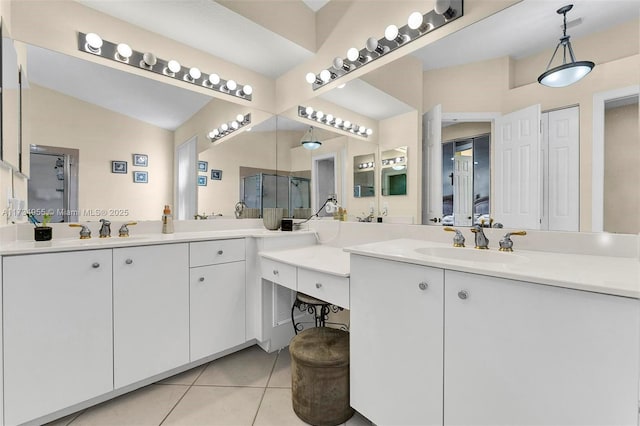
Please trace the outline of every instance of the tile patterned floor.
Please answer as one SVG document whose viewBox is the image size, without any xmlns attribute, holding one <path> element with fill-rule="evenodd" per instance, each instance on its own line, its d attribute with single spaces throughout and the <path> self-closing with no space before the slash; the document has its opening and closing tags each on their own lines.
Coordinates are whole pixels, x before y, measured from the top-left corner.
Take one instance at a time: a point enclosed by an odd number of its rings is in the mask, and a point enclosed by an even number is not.
<svg viewBox="0 0 640 426">
<path fill-rule="evenodd" d="M 278 353 L 268 354 L 257 346 L 253 346 L 201 366 L 51 423 L 46 426 L 156 426 L 160 425 L 205 426 L 213 425 L 230 426 L 282 426 L 307 425 L 293 413 L 291 402 L 290 356 L 287 347 Z M 372 425 L 368 420 L 356 413 L 345 425 L 350 426 Z"/>
</svg>

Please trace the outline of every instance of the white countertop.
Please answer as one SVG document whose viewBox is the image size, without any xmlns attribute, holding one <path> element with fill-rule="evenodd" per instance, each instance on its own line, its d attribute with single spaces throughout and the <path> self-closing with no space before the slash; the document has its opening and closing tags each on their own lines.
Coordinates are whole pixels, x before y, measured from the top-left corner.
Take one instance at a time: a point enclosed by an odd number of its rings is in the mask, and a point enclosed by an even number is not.
<svg viewBox="0 0 640 426">
<path fill-rule="evenodd" d="M 136 234 L 132 232 L 130 237 L 123 237 L 113 236 L 109 238 L 101 238 L 95 237 L 83 240 L 77 238 L 55 238 L 50 241 L 39 242 L 26 240 L 19 240 L 2 244 L 0 248 L 0 255 L 15 255 L 85 250 L 126 247 L 201 241 L 221 239 L 229 239 L 251 237 L 265 238 L 288 236 L 296 234 L 315 233 L 311 231 L 306 230 L 296 231 L 271 231 L 264 229 L 243 229 L 187 232 L 179 232 L 171 234 L 154 233 L 150 234 Z"/>
<path fill-rule="evenodd" d="M 503 253 L 493 249 L 487 251 L 470 248 L 452 248 L 453 245 L 412 239 L 398 239 L 348 247 L 343 250 L 350 253 L 403 262 L 459 271 L 505 278 L 561 287 L 634 298 L 640 298 L 640 263 L 638 259 L 630 258 L 569 254 L 552 253 L 514 249 L 513 253 Z M 466 251 L 453 253 L 447 258 L 418 252 L 416 249 L 424 249 L 427 253 L 431 250 L 435 253 L 447 253 L 447 248 Z M 487 262 L 463 259 L 469 257 L 481 257 L 486 254 Z M 500 263 L 500 256 L 505 256 L 508 260 L 504 263 Z M 458 253 L 461 259 L 453 258 Z"/>
<path fill-rule="evenodd" d="M 259 252 L 259 255 L 265 258 L 298 267 L 342 277 L 349 277 L 350 273 L 350 255 L 340 248 L 323 245 L 313 245 L 294 249 Z"/>
</svg>

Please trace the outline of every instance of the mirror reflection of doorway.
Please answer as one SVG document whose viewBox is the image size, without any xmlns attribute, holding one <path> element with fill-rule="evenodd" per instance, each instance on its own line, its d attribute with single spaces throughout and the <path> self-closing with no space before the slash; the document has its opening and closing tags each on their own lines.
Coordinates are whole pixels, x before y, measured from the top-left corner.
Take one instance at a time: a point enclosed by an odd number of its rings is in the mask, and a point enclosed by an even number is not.
<svg viewBox="0 0 640 426">
<path fill-rule="evenodd" d="M 37 145 L 30 145 L 30 176 L 28 188 L 28 208 L 41 223 L 45 213 L 51 214 L 51 223 L 66 222 L 78 222 L 78 166 L 79 150 L 66 148 Z"/>
<path fill-rule="evenodd" d="M 336 182 L 336 153 L 331 153 L 325 155 L 314 157 L 312 165 L 312 183 L 314 190 L 315 199 L 314 204 L 314 210 L 317 211 L 331 195 L 337 195 Z M 324 210 L 324 209 L 317 214 L 321 217 L 331 215 Z"/>
</svg>

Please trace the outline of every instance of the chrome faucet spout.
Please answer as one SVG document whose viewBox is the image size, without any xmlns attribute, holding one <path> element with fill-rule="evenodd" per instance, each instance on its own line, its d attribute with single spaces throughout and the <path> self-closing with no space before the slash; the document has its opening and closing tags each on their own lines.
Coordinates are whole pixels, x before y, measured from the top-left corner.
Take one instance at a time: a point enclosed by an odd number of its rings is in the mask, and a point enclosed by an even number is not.
<svg viewBox="0 0 640 426">
<path fill-rule="evenodd" d="M 475 235 L 475 248 L 478 249 L 488 249 L 489 240 L 488 239 L 484 233 L 483 228 L 479 225 L 474 225 L 471 229 L 471 230 Z"/>
<path fill-rule="evenodd" d="M 102 223 L 101 227 L 99 231 L 99 237 L 102 238 L 109 238 L 111 233 L 111 229 L 110 228 L 111 222 L 105 219 L 100 219 L 101 224 Z"/>
</svg>

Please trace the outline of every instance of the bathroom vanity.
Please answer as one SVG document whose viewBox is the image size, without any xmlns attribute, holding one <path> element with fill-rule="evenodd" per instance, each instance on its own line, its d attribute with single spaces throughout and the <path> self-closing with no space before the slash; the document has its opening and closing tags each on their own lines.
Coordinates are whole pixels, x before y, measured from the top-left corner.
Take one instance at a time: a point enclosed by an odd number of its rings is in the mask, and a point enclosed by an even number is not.
<svg viewBox="0 0 640 426">
<path fill-rule="evenodd" d="M 636 425 L 638 420 L 638 372 L 640 323 L 640 264 L 637 259 L 536 252 L 503 253 L 465 248 L 455 249 L 444 244 L 405 239 L 346 248 L 351 254 L 351 405 L 376 424 L 508 425 L 519 424 L 542 425 Z"/>
</svg>

